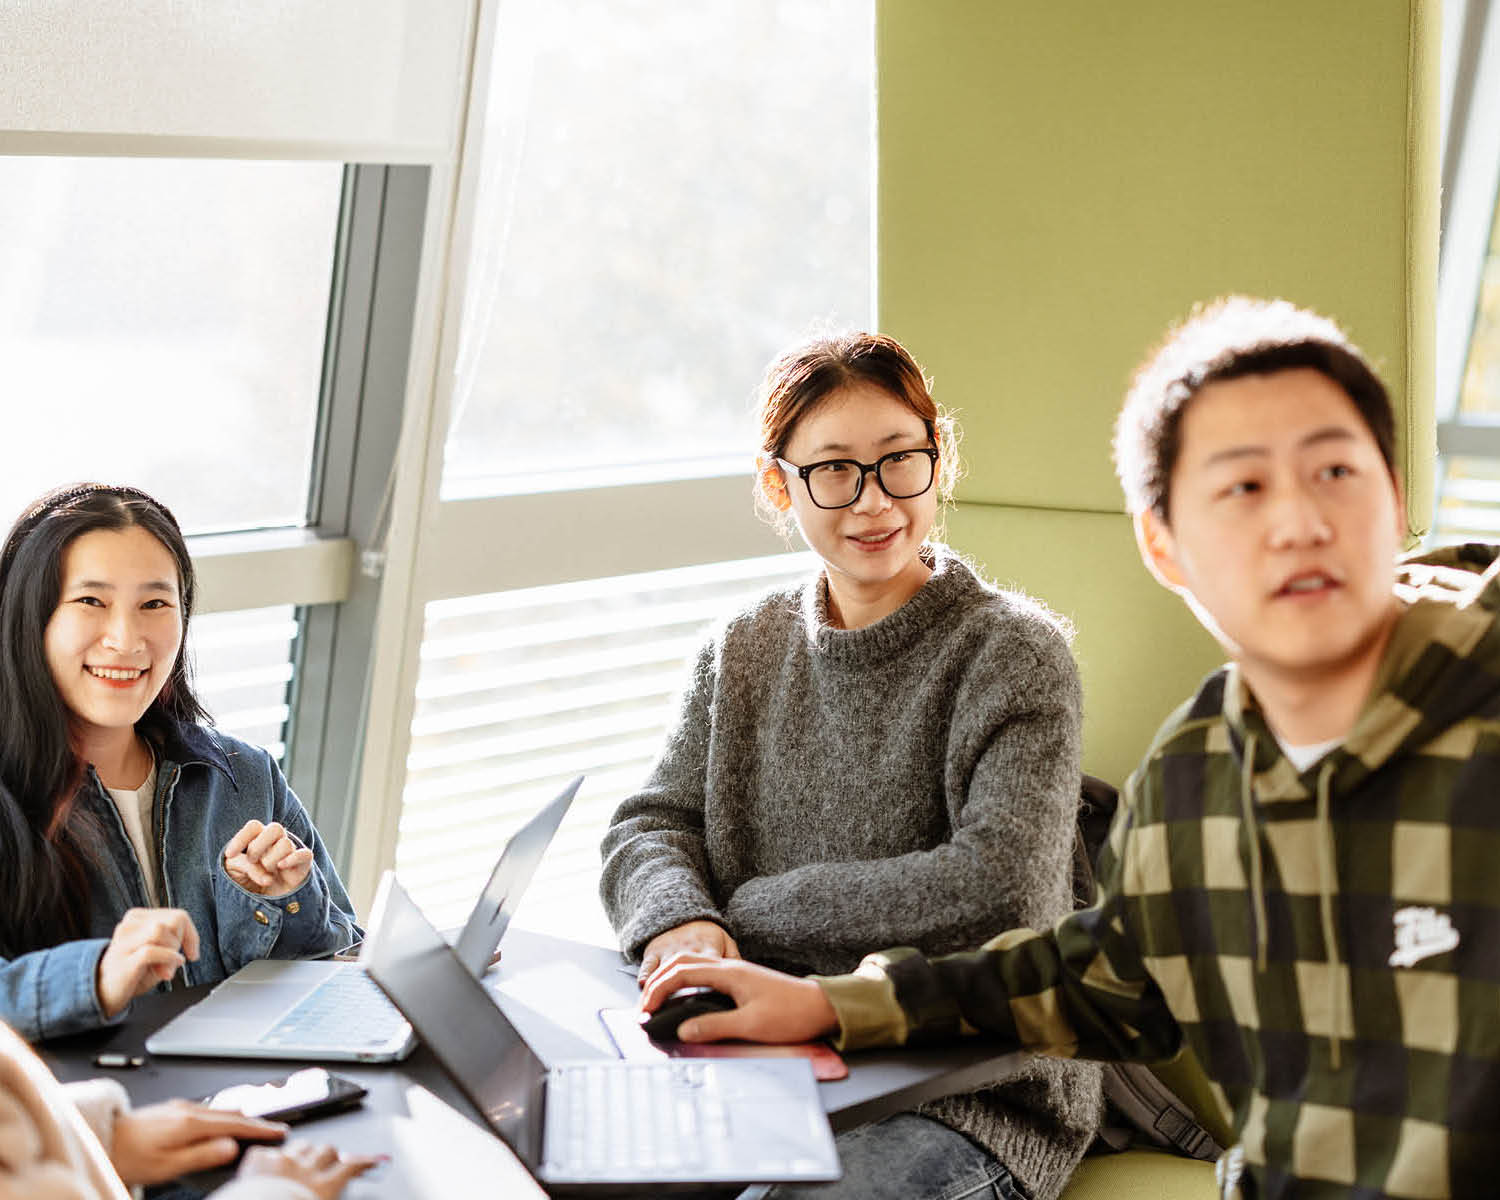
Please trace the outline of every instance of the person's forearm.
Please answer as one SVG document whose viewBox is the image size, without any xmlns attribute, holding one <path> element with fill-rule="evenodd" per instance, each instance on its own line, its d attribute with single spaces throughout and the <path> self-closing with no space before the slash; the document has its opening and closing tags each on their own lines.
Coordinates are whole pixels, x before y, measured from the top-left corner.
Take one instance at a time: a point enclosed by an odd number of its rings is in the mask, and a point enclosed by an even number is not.
<svg viewBox="0 0 1500 1200">
<path fill-rule="evenodd" d="M 603 840 L 599 895 L 624 951 L 633 954 L 658 933 L 695 919 L 727 923 L 713 894 L 703 828 L 701 781 L 687 771 L 685 778 L 678 778 L 680 764 L 670 759 L 660 763 L 645 789 L 621 803 Z"/>
<path fill-rule="evenodd" d="M 0 962 L 0 1018 L 30 1043 L 46 1038 L 91 1030 L 123 1018 L 123 1013 L 108 1019 L 100 1005 L 96 982 L 98 963 L 109 941 L 105 938 L 76 940 Z"/>
<path fill-rule="evenodd" d="M 606 905 L 622 950 L 633 958 L 654 936 L 690 921 L 705 920 L 727 927 L 727 919 L 713 898 L 702 869 L 691 856 L 678 853 L 669 846 L 636 847 L 633 870 L 618 858 L 613 864 L 617 873 L 610 894 L 614 902 Z"/>
<path fill-rule="evenodd" d="M 1178 1052 L 1182 1033 L 1155 984 L 1147 977 L 1122 978 L 1111 970 L 1085 925 L 1085 914 L 1074 914 L 1049 931 L 1013 930 L 992 940 L 981 950 L 931 958 L 907 947 L 870 955 L 852 975 L 815 978 L 833 1005 L 839 1021 L 838 1043 L 842 1049 L 941 1040 L 974 1034 L 1044 1053 L 1104 1060 L 1160 1060 Z"/>
<path fill-rule="evenodd" d="M 1065 908 L 1067 860 L 1051 845 L 1026 842 L 1033 831 L 1016 831 L 1010 839 L 1017 853 L 1001 857 L 993 847 L 1002 835 L 986 830 L 960 833 L 954 840 L 928 850 L 872 861 L 806 864 L 780 874 L 747 881 L 732 896 L 724 912 L 743 952 L 751 959 L 827 972 L 846 969 L 870 952 L 892 946 L 914 946 L 935 954 L 973 948 L 1007 928 L 1054 916 Z"/>
</svg>

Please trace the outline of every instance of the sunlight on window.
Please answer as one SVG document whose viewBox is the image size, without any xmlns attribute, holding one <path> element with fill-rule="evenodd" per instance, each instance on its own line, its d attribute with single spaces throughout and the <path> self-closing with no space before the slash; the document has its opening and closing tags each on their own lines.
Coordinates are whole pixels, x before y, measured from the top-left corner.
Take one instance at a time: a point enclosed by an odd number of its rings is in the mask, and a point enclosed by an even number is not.
<svg viewBox="0 0 1500 1200">
<path fill-rule="evenodd" d="M 305 522 L 342 175 L 340 164 L 146 159 L 0 157 L 0 378 L 4 380 L 6 436 L 0 446 L 0 519 L 7 525 L 28 501 L 55 485 L 91 478 L 140 486 L 168 503 L 189 533 L 298 524 Z"/>
<path fill-rule="evenodd" d="M 553 472 L 627 473 L 631 464 L 654 463 L 654 477 L 749 467 L 751 393 L 764 365 L 783 345 L 818 326 L 865 326 L 871 319 L 871 246 L 873 14 L 869 0 L 732 0 L 690 5 L 649 0 L 515 0 L 499 9 L 453 407 L 444 474 L 444 498 L 528 489 Z"/>
</svg>

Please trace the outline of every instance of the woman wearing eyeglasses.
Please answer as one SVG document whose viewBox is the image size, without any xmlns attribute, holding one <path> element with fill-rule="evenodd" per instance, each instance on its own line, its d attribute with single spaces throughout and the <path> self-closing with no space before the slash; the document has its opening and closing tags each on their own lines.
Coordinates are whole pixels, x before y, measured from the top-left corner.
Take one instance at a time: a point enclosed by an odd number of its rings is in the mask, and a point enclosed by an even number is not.
<svg viewBox="0 0 1500 1200">
<path fill-rule="evenodd" d="M 996 589 L 929 533 L 957 474 L 953 426 L 935 405 L 919 365 L 889 337 L 861 333 L 814 340 L 771 364 L 759 395 L 762 440 L 757 500 L 779 526 L 794 521 L 822 567 L 803 587 L 769 593 L 722 625 L 700 650 L 673 729 L 643 789 L 620 806 L 604 839 L 603 899 L 625 951 L 640 960 L 643 979 L 674 955 L 735 956 L 800 972 L 849 971 L 873 948 L 909 944 L 937 954 L 979 944 L 995 928 L 1049 923 L 1069 909 L 1069 865 L 1079 785 L 1079 685 L 1062 622 L 1028 597 Z M 1015 1079 L 841 1135 L 844 1181 L 816 1190 L 819 1197 L 1055 1197 L 1092 1137 L 1099 1109 L 1098 1074 L 1091 1064 L 1052 1060 L 1033 1064 Z"/>
</svg>

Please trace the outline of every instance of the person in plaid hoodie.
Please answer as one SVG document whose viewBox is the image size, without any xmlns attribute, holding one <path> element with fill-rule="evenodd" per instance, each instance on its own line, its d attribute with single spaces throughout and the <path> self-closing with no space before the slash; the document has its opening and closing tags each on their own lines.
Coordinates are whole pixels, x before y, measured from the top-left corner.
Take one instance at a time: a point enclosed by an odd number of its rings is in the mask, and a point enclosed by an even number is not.
<svg viewBox="0 0 1500 1200">
<path fill-rule="evenodd" d="M 685 1025 L 679 1037 L 797 1041 L 834 1032 L 843 1049 L 979 1035 L 1062 1056 L 1160 1061 L 1191 1045 L 1239 1139 L 1217 1167 L 1224 1197 L 1495 1195 L 1500 1182 L 1500 798 L 1499 548 L 1470 545 L 1397 561 L 1405 527 L 1389 398 L 1365 359 L 1334 323 L 1284 302 L 1233 298 L 1215 303 L 1176 328 L 1138 372 L 1117 426 L 1116 459 L 1146 567 L 1183 598 L 1231 656 L 1165 724 L 1128 782 L 1101 861 L 1097 902 L 1045 931 L 1009 930 L 974 951 L 929 959 L 907 948 L 869 956 L 852 975 L 795 979 L 740 962 L 667 964 L 646 986 L 647 1009 L 681 986 L 706 983 L 735 997 L 738 1008 Z"/>
</svg>

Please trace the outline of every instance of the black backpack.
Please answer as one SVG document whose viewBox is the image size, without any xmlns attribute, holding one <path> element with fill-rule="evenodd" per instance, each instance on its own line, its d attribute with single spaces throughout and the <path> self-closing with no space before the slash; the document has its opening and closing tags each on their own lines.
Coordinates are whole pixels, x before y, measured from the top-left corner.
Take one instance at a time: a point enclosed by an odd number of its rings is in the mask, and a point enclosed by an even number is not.
<svg viewBox="0 0 1500 1200">
<path fill-rule="evenodd" d="M 1103 1081 L 1106 1111 L 1092 1151 L 1120 1151 L 1132 1145 L 1146 1144 L 1174 1151 L 1190 1158 L 1211 1161 L 1224 1152 L 1212 1133 L 1200 1124 L 1192 1108 L 1181 1100 L 1146 1063 L 1103 1063 Z M 1095 865 L 1119 804 L 1118 791 L 1104 780 L 1083 775 L 1073 858 L 1073 889 L 1076 908 L 1084 908 L 1093 902 L 1095 890 Z"/>
</svg>

